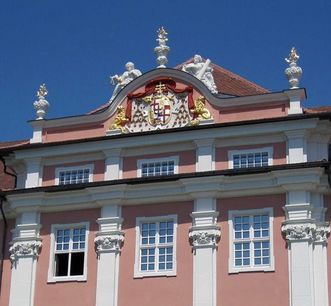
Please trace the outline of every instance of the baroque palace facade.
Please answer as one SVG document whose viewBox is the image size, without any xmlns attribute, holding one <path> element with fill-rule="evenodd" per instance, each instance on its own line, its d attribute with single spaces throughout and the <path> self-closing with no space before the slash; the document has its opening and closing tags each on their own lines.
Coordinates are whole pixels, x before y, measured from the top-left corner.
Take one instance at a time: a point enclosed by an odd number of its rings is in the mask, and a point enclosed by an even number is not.
<svg viewBox="0 0 331 306">
<path fill-rule="evenodd" d="M 2 249 L 0 306 L 150 306 L 217 306 L 329 306 L 330 252 L 327 252 L 331 203 L 329 180 L 329 153 L 331 108 L 303 108 L 302 103 L 306 96 L 305 89 L 297 87 L 302 71 L 297 65 L 298 55 L 293 47 L 286 72 L 291 88 L 277 92 L 271 92 L 202 58 L 198 55 L 175 69 L 166 68 L 168 48 L 166 33 L 161 27 L 156 48 L 158 67 L 143 74 L 129 62 L 124 73 L 110 78 L 116 87 L 109 103 L 88 114 L 54 119 L 44 119 L 48 107 L 46 86 L 41 85 L 35 104 L 37 119 L 32 121 L 33 134 L 30 140 L 0 144 L 0 154 L 2 162 L 0 236 Z"/>
</svg>

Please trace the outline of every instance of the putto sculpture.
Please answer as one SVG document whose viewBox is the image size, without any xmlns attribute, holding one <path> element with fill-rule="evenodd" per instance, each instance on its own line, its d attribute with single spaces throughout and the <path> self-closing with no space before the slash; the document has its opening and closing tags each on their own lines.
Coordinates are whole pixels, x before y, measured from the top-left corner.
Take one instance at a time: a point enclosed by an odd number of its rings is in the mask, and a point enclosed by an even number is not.
<svg viewBox="0 0 331 306">
<path fill-rule="evenodd" d="M 214 94 L 218 92 L 214 81 L 213 74 L 212 76 L 213 69 L 210 65 L 210 60 L 208 59 L 204 62 L 201 56 L 196 54 L 193 59 L 193 62 L 183 65 L 182 70 L 193 75 L 204 83 L 210 91 Z"/>
<path fill-rule="evenodd" d="M 121 75 L 115 75 L 110 77 L 110 81 L 111 85 L 116 85 L 111 98 L 110 103 L 115 97 L 119 91 L 133 80 L 141 75 L 142 75 L 141 71 L 137 69 L 135 69 L 134 63 L 130 62 L 129 62 L 125 64 L 126 71 Z"/>
<path fill-rule="evenodd" d="M 299 55 L 298 55 L 295 47 L 292 47 L 289 57 L 284 59 L 288 64 L 289 62 L 289 67 L 285 69 L 285 75 L 286 75 L 291 86 L 290 89 L 295 89 L 299 87 L 299 81 L 302 75 L 302 68 L 296 65 L 299 58 Z"/>
<path fill-rule="evenodd" d="M 36 120 L 41 120 L 45 118 L 49 106 L 49 102 L 44 98 L 47 96 L 48 92 L 46 87 L 45 84 L 41 84 L 37 92 L 38 101 L 35 101 L 33 104 L 34 108 L 36 111 L 36 116 L 37 116 Z"/>
<path fill-rule="evenodd" d="M 163 25 L 158 31 L 158 37 L 156 40 L 159 44 L 158 46 L 154 48 L 154 50 L 157 55 L 157 61 L 158 65 L 157 68 L 166 68 L 165 64 L 166 65 L 168 61 L 167 56 L 168 52 L 170 51 L 170 47 L 166 45 L 166 44 L 168 40 L 167 36 L 168 34 L 164 28 Z"/>
</svg>

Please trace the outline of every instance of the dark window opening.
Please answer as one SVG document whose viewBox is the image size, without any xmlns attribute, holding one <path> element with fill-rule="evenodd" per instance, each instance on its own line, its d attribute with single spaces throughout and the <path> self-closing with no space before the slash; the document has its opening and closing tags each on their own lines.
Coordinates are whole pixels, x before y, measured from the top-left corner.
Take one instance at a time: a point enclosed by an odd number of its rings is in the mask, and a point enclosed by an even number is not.
<svg viewBox="0 0 331 306">
<path fill-rule="evenodd" d="M 55 261 L 56 267 L 55 276 L 66 276 L 68 275 L 68 271 L 69 255 L 68 253 L 64 254 L 56 254 L 55 257 Z"/>
<path fill-rule="evenodd" d="M 71 256 L 71 268 L 70 275 L 83 275 L 84 271 L 84 253 L 82 252 L 78 252 L 80 253 L 72 253 Z"/>
</svg>

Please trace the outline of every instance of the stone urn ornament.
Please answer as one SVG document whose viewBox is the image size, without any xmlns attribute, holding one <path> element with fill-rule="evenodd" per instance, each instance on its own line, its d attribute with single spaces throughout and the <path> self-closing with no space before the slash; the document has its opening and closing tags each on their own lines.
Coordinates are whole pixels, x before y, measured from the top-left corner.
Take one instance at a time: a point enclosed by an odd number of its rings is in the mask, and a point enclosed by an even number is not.
<svg viewBox="0 0 331 306">
<path fill-rule="evenodd" d="M 36 116 L 37 116 L 36 120 L 43 120 L 45 117 L 48 110 L 49 105 L 50 105 L 48 101 L 44 98 L 47 96 L 48 92 L 46 87 L 45 84 L 41 84 L 37 93 L 38 100 L 33 103 L 34 108 L 36 111 Z"/>
</svg>

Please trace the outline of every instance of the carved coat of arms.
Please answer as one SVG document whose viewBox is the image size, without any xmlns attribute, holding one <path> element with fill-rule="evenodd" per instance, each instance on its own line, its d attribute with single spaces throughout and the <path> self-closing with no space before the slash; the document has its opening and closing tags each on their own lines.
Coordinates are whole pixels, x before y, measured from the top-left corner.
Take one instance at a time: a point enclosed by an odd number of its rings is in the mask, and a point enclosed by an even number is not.
<svg viewBox="0 0 331 306">
<path fill-rule="evenodd" d="M 128 101 L 125 111 L 122 106 L 119 107 L 117 116 L 113 125 L 113 129 L 119 129 L 123 132 L 137 132 L 180 127 L 199 124 L 200 121 L 205 120 L 212 119 L 209 112 L 205 107 L 204 97 L 199 97 L 195 102 L 193 99 L 193 88 L 189 86 L 180 89 L 176 88 L 176 82 L 171 79 L 163 79 L 153 81 L 145 86 L 145 91 L 143 92 L 128 95 Z"/>
</svg>

